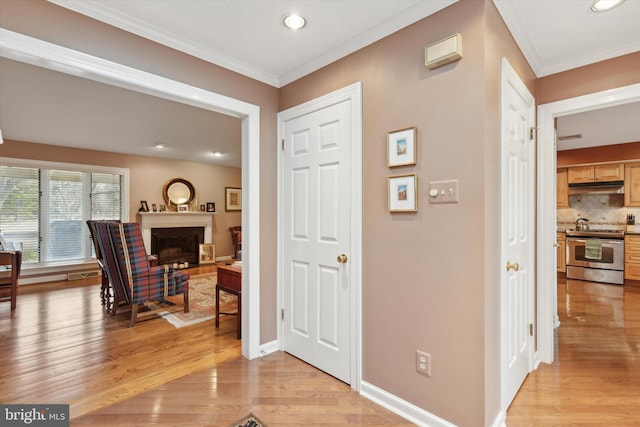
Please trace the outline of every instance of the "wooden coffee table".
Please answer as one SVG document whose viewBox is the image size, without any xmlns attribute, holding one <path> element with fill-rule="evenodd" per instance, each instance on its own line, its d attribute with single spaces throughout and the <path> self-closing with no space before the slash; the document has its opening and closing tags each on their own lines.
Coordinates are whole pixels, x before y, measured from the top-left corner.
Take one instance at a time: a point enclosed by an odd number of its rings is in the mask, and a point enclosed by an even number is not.
<svg viewBox="0 0 640 427">
<path fill-rule="evenodd" d="M 241 304 L 242 282 L 242 269 L 229 266 L 219 266 L 217 270 L 216 299 L 216 316 L 215 325 L 217 329 L 219 326 L 219 314 L 230 314 L 237 315 L 237 339 L 241 339 Z M 220 292 L 221 290 L 237 296 L 238 300 L 238 308 L 237 313 L 221 313 L 219 310 Z"/>
</svg>

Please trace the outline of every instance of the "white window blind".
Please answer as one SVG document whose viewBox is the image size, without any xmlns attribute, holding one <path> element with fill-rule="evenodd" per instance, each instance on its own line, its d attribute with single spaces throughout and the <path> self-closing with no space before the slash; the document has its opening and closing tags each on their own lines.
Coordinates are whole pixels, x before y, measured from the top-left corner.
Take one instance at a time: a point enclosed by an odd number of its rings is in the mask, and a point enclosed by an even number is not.
<svg viewBox="0 0 640 427">
<path fill-rule="evenodd" d="M 86 221 L 90 219 L 123 219 L 123 175 L 119 173 L 112 173 L 56 169 L 0 166 L 0 228 L 7 241 L 23 242 L 23 263 L 63 263 L 86 260 L 94 254 Z"/>
</svg>

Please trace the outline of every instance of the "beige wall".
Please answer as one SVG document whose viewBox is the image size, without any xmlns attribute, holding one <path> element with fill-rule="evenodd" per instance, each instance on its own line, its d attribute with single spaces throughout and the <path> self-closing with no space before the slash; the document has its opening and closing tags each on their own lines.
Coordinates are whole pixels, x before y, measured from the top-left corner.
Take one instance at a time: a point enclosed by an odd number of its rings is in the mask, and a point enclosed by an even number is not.
<svg viewBox="0 0 640 427">
<path fill-rule="evenodd" d="M 244 101 L 260 107 L 260 183 L 261 270 L 260 275 L 261 299 L 260 304 L 261 318 L 260 343 L 270 342 L 277 338 L 276 321 L 276 191 L 276 116 L 278 104 L 278 89 L 126 32 L 57 6 L 44 0 L 0 0 L 0 26 L 4 28 L 159 75 Z"/>
<path fill-rule="evenodd" d="M 363 82 L 363 163 L 364 206 L 363 277 L 363 379 L 460 426 L 476 426 L 493 421 L 499 410 L 499 321 L 500 141 L 499 110 L 501 57 L 507 56 L 535 94 L 535 79 L 490 1 L 464 0 L 281 89 L 281 110 L 358 81 Z M 416 172 L 420 196 L 418 213 L 400 215 L 387 213 L 386 182 L 388 175 Z M 385 139 L 387 131 L 415 125 L 418 131 L 418 161 L 416 166 L 390 169 L 386 165 Z M 462 33 L 464 58 L 458 62 L 430 72 L 424 68 L 424 45 L 457 32 Z M 429 205 L 425 193 L 428 181 L 457 178 L 460 183 L 460 203 L 453 205 Z M 418 374 L 413 367 L 416 348 L 431 353 L 433 374 L 430 378 Z"/>
<path fill-rule="evenodd" d="M 640 51 L 630 54 L 582 67 L 543 77 L 538 80 L 537 95 L 537 101 L 538 105 L 602 91 L 633 84 L 640 83 Z"/>
<path fill-rule="evenodd" d="M 216 202 L 216 212 L 212 220 L 213 242 L 216 246 L 216 256 L 233 256 L 234 251 L 228 227 L 241 224 L 241 214 L 237 212 L 225 212 L 225 187 L 241 187 L 241 168 L 215 166 L 209 164 L 127 155 L 8 140 L 0 148 L 0 156 L 14 158 L 128 168 L 130 175 L 130 208 L 128 213 L 130 221 L 137 221 L 136 214 L 142 200 L 147 200 L 150 210 L 153 203 L 164 204 L 162 190 L 164 183 L 170 179 L 178 177 L 189 181 L 195 186 L 197 203 Z"/>
</svg>

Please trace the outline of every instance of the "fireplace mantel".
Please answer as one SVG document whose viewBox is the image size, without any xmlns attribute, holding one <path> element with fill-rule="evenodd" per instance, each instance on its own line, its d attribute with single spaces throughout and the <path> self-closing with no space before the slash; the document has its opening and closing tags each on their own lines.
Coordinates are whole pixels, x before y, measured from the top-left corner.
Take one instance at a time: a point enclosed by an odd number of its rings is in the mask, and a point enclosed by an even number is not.
<svg viewBox="0 0 640 427">
<path fill-rule="evenodd" d="M 212 243 L 212 221 L 214 213 L 204 212 L 137 212 L 137 221 L 141 227 L 145 247 L 148 253 L 151 251 L 151 228 L 176 227 L 204 227 L 204 237 L 205 243 Z"/>
</svg>

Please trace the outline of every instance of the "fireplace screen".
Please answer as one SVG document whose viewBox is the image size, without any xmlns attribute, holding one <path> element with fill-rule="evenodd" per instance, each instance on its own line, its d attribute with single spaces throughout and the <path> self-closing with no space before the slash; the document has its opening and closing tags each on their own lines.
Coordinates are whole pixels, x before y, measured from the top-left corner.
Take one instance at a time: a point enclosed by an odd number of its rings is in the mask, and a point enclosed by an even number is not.
<svg viewBox="0 0 640 427">
<path fill-rule="evenodd" d="M 199 263 L 199 245 L 204 242 L 204 227 L 173 227 L 169 228 L 151 228 L 151 253 L 158 256 L 158 264 L 184 264 L 195 265 Z"/>
</svg>

